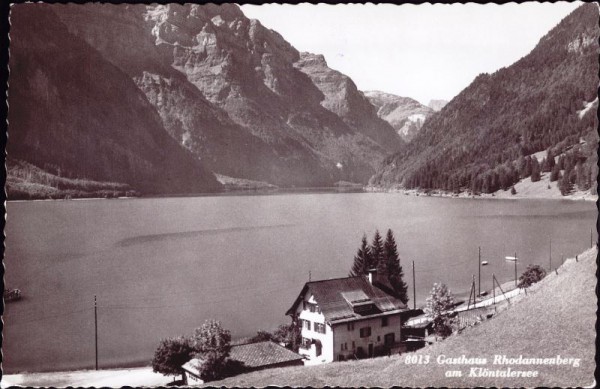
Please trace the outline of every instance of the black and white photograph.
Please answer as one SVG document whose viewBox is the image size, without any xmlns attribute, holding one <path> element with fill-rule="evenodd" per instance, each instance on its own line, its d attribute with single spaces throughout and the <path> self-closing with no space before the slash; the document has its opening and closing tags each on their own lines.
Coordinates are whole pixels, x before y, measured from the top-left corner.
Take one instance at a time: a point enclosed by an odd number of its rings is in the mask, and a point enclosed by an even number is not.
<svg viewBox="0 0 600 389">
<path fill-rule="evenodd" d="M 5 117 L 4 223 L 1 387 L 412 387 L 595 387 L 598 230 L 598 114 L 600 11 L 598 3 L 573 2 L 366 4 L 16 2 L 6 5 Z"/>
</svg>

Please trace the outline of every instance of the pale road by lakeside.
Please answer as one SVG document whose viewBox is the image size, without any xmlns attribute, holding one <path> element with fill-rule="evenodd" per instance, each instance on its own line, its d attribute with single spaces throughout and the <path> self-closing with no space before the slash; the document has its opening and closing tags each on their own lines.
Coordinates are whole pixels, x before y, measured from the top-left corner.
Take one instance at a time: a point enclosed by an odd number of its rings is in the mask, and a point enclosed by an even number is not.
<svg viewBox="0 0 600 389">
<path fill-rule="evenodd" d="M 83 370 L 78 371 L 60 372 L 29 373 L 4 375 L 0 383 L 0 387 L 5 388 L 13 386 L 56 387 L 64 387 L 68 386 L 79 387 L 117 387 L 130 386 L 134 387 L 147 386 L 164 386 L 173 381 L 173 377 L 166 377 L 158 373 L 154 373 L 151 367 L 146 367 L 123 369 Z"/>
<path fill-rule="evenodd" d="M 31 386 L 38 387 L 43 386 L 62 387 L 69 386 L 98 387 L 147 386 L 164 386 L 173 381 L 173 377 L 166 377 L 152 371 L 152 367 L 146 367 L 123 369 L 87 370 L 64 372 L 27 373 L 4 375 L 0 384 L 3 389 L 10 386 Z M 529 288 L 529 296 L 535 296 L 537 290 L 545 288 L 549 284 L 560 278 L 563 272 L 569 273 L 577 261 L 575 257 L 566 259 L 562 265 L 557 268 L 557 275 L 554 270 L 542 281 Z M 511 304 L 503 308 L 503 315 L 511 315 L 510 306 L 515 306 L 522 301 L 527 301 L 528 295 L 517 289 L 506 293 L 510 298 Z M 589 256 L 596 255 L 596 251 L 591 249 L 578 256 L 581 263 L 582 258 L 587 264 L 590 260 Z M 376 363 L 378 359 L 388 360 L 389 358 L 377 358 L 370 360 L 365 360 L 368 364 Z M 491 299 L 487 299 L 480 302 L 477 306 L 489 304 Z M 452 337 L 456 342 L 462 335 L 457 335 Z M 342 364 L 355 363 L 360 364 L 365 361 L 359 362 L 346 362 Z M 497 301 L 500 302 L 501 297 L 496 295 Z M 440 342 L 439 347 L 447 342 Z M 310 369 L 310 367 L 304 367 L 299 369 Z"/>
</svg>

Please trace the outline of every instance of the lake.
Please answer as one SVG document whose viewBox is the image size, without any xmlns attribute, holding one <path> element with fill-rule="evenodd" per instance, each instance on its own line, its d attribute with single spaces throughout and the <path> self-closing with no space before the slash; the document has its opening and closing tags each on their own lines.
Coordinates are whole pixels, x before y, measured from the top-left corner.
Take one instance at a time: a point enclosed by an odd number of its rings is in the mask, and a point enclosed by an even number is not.
<svg viewBox="0 0 600 389">
<path fill-rule="evenodd" d="M 7 208 L 5 278 L 8 287 L 22 289 L 24 300 L 6 305 L 3 349 L 5 373 L 86 368 L 94 367 L 94 295 L 98 301 L 98 343 L 100 367 L 148 364 L 161 338 L 192 333 L 207 318 L 219 319 L 235 338 L 254 334 L 259 329 L 270 330 L 290 320 L 285 314 L 311 273 L 312 280 L 347 276 L 363 233 L 371 239 L 376 228 L 384 234 L 389 227 L 394 231 L 412 303 L 412 277 L 411 260 L 415 262 L 417 307 L 423 304 L 434 282 L 445 282 L 458 297 L 467 298 L 472 276 L 478 272 L 478 245 L 489 265 L 482 267 L 482 290 L 490 290 L 493 272 L 501 282 L 514 279 L 514 266 L 503 258 L 516 252 L 519 258 L 519 275 L 529 263 L 549 267 L 549 247 L 552 240 L 552 266 L 559 264 L 562 255 L 573 256 L 590 247 L 590 230 L 596 242 L 596 208 L 593 202 L 540 200 L 454 199 L 383 193 L 304 193 L 288 194 L 69 201 L 9 202 Z"/>
</svg>

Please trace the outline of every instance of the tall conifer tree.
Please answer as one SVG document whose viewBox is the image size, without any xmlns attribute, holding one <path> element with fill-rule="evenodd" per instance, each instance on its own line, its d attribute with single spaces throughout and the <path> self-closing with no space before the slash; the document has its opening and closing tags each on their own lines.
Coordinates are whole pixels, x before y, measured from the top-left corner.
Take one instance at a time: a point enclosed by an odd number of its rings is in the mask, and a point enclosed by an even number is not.
<svg viewBox="0 0 600 389">
<path fill-rule="evenodd" d="M 357 276 L 366 274 L 368 269 L 372 262 L 371 252 L 370 248 L 368 244 L 366 235 L 363 235 L 361 247 L 358 249 L 357 253 L 354 258 L 354 262 L 350 272 L 350 276 Z"/>
<path fill-rule="evenodd" d="M 379 271 L 380 270 L 385 270 L 381 268 L 385 265 L 384 250 L 383 245 L 383 241 L 381 236 L 378 230 L 376 230 L 373 239 L 370 249 L 371 253 L 372 263 L 369 264 L 371 268 L 375 268 Z M 371 269 L 369 268 L 367 270 Z"/>
<path fill-rule="evenodd" d="M 396 295 L 405 304 L 409 301 L 407 290 L 407 285 L 403 279 L 403 270 L 401 265 L 396 243 L 391 229 L 388 229 L 384 246 L 384 251 L 385 273 Z"/>
</svg>

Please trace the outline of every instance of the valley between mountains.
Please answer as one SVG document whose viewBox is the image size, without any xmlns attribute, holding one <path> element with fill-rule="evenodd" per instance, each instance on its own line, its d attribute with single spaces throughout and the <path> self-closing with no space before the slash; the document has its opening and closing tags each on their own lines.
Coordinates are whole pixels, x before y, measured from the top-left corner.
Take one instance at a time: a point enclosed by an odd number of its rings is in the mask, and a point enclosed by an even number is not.
<svg viewBox="0 0 600 389">
<path fill-rule="evenodd" d="M 546 176 L 548 185 L 566 196 L 574 192 L 596 193 L 598 30 L 598 6 L 583 4 L 544 36 L 530 54 L 492 74 L 482 74 L 449 102 L 433 99 L 428 105 L 383 91 L 361 91 L 350 77 L 329 67 L 323 54 L 297 51 L 282 35 L 245 16 L 237 5 L 115 5 L 93 3 L 82 5 L 18 4 L 11 8 L 8 169 L 7 190 L 9 199 L 27 199 L 196 194 L 239 189 L 309 188 L 341 185 L 368 186 L 377 190 L 413 190 L 475 195 L 509 191 L 525 179 L 536 183 Z"/>
</svg>

